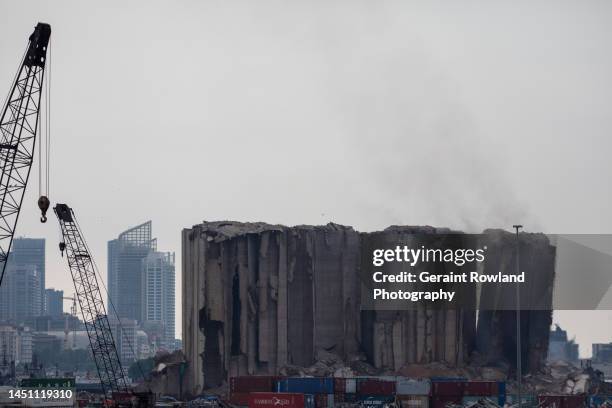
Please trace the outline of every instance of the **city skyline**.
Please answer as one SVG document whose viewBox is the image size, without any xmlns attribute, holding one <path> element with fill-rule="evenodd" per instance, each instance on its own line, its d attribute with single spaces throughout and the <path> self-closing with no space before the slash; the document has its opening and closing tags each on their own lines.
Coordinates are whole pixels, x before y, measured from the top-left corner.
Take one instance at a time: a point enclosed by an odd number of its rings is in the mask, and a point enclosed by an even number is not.
<svg viewBox="0 0 612 408">
<path fill-rule="evenodd" d="M 16 267 L 20 272 L 30 271 L 27 276 L 33 275 L 38 282 L 37 286 L 42 294 L 36 299 L 36 306 L 41 309 L 39 313 L 32 311 L 28 312 L 30 317 L 45 316 L 53 316 L 57 314 L 47 309 L 48 296 L 53 296 L 51 309 L 57 312 L 60 300 L 63 313 L 70 313 L 70 307 L 73 301 L 74 289 L 71 279 L 65 280 L 63 285 L 41 286 L 40 282 L 42 278 L 36 274 L 40 269 L 45 270 L 46 238 L 20 236 L 15 238 L 17 245 L 13 247 L 7 268 L 6 281 L 0 291 L 6 291 L 13 287 L 12 283 Z M 157 238 L 151 238 L 151 227 L 152 221 L 148 221 L 129 228 L 120 233 L 118 238 L 108 241 L 109 252 L 113 250 L 112 242 L 119 240 L 123 242 L 133 240 L 136 234 L 140 244 L 144 243 L 143 239 L 149 242 L 149 249 L 143 252 L 142 259 L 157 263 L 157 267 L 163 262 L 172 264 L 172 279 L 176 278 L 174 265 L 175 251 L 157 252 Z M 164 345 L 169 346 L 174 343 L 174 339 L 180 339 L 180 333 L 176 333 L 175 319 L 169 319 L 169 316 L 165 315 L 163 320 L 171 322 L 169 326 L 174 334 L 170 340 L 164 325 Z M 141 325 L 146 322 L 145 302 L 142 298 L 137 301 L 140 305 L 136 314 L 142 316 L 137 319 Z M 110 286 L 105 288 L 105 303 L 108 315 L 113 315 L 113 307 L 109 304 L 110 294 Z M 0 302 L 0 315 L 1 317 L 4 303 L 15 303 L 15 295 L 4 297 L 4 302 Z M 122 305 L 121 300 L 127 298 L 133 300 L 135 296 L 118 296 L 114 304 L 115 308 Z M 140 266 L 140 260 L 131 266 L 138 265 L 137 268 L 143 275 L 146 274 L 145 265 Z M 169 306 L 173 316 L 176 312 L 176 298 Z M 100 278 L 104 281 L 112 282 L 112 279 L 108 280 L 106 275 L 98 270 Z M 25 254 L 21 253 L 13 259 L 14 250 L 21 251 L 26 248 Z M 176 284 L 173 280 L 171 288 L 172 293 L 176 295 L 174 291 Z M 65 272 L 70 279 L 70 272 L 67 266 Z M 32 242 L 36 243 L 36 249 L 32 251 Z M 128 290 L 127 294 L 134 295 L 134 290 Z M 168 303 L 167 297 L 163 298 L 164 305 Z M 22 319 L 16 324 L 23 324 L 26 319 Z M 146 232 L 142 233 L 141 227 L 145 227 Z M 25 278 L 22 273 L 18 275 L 21 279 Z M 124 316 L 120 318 L 129 318 L 135 315 Z M 76 317 L 80 319 L 80 309 Z M 138 285 L 146 283 L 139 280 Z M 164 283 L 164 287 L 170 283 Z"/>
</svg>

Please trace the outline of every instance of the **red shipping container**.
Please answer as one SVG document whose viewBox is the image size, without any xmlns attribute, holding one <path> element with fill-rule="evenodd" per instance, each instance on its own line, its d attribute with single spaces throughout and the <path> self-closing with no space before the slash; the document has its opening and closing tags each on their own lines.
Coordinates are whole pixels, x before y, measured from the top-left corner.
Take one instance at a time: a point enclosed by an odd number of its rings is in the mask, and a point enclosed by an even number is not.
<svg viewBox="0 0 612 408">
<path fill-rule="evenodd" d="M 239 376 L 239 377 L 230 377 L 230 392 L 246 393 L 251 392 L 272 392 L 276 391 L 276 381 L 280 378 L 276 376 Z"/>
<path fill-rule="evenodd" d="M 327 408 L 329 404 L 329 398 L 328 394 L 317 394 L 314 396 L 315 408 Z"/>
<path fill-rule="evenodd" d="M 538 396 L 538 407 L 541 408 L 562 408 L 563 398 L 563 396 L 559 395 L 542 395 Z"/>
<path fill-rule="evenodd" d="M 339 394 L 345 394 L 346 392 L 346 379 L 344 378 L 334 378 L 334 393 Z"/>
<path fill-rule="evenodd" d="M 586 407 L 586 399 L 585 395 L 568 395 L 562 397 L 562 407 L 565 408 L 581 408 Z"/>
<path fill-rule="evenodd" d="M 466 396 L 498 396 L 499 392 L 498 382 L 494 381 L 469 381 L 464 383 L 464 390 L 463 394 Z"/>
<path fill-rule="evenodd" d="M 304 394 L 286 393 L 250 393 L 248 401 L 248 408 L 304 408 L 305 404 L 305 398 Z"/>
<path fill-rule="evenodd" d="M 357 390 L 358 394 L 362 395 L 379 396 L 384 396 L 395 395 L 395 382 L 393 382 L 366 378 L 368 379 L 359 379 L 357 383 Z"/>
<path fill-rule="evenodd" d="M 451 403 L 453 404 L 462 405 L 462 397 L 460 396 L 438 396 L 436 397 L 432 397 L 431 400 L 430 408 L 445 408 L 447 404 Z"/>
<path fill-rule="evenodd" d="M 235 392 L 231 392 L 229 400 L 233 405 L 242 406 L 247 406 L 249 401 L 249 397 L 250 393 L 246 392 L 246 393 Z"/>
<path fill-rule="evenodd" d="M 440 382 L 432 382 L 432 396 L 437 397 L 443 397 L 448 396 L 459 397 L 459 401 L 461 401 L 461 398 L 464 394 L 464 386 L 465 382 L 461 381 L 444 381 Z"/>
</svg>

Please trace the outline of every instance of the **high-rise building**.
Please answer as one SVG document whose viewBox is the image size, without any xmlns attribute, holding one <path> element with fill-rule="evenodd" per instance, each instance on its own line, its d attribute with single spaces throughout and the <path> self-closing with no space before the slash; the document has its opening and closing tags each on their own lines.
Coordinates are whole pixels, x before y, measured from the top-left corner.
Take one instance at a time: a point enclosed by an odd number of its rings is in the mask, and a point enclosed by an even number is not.
<svg viewBox="0 0 612 408">
<path fill-rule="evenodd" d="M 143 299 L 142 292 L 143 284 L 142 261 L 151 252 L 156 250 L 156 240 L 152 239 L 151 226 L 151 221 L 147 221 L 122 233 L 115 239 L 108 242 L 108 278 L 109 300 L 113 304 L 117 314 L 121 318 L 126 318 L 142 322 L 143 318 Z M 113 313 L 111 305 L 107 305 L 109 315 Z"/>
<path fill-rule="evenodd" d="M 32 361 L 32 333 L 28 327 L 24 327 L 8 325 L 2 325 L 0 328 L 0 367 L 4 367 L 12 363 L 16 364 L 30 364 Z"/>
<path fill-rule="evenodd" d="M 125 318 L 118 319 L 111 315 L 108 319 L 112 334 L 119 357 L 120 360 L 123 365 L 128 365 L 128 367 L 124 367 L 124 370 L 128 368 L 130 364 L 136 360 L 138 351 L 137 337 L 138 327 L 136 320 Z"/>
<path fill-rule="evenodd" d="M 57 317 L 63 315 L 63 291 L 59 290 L 51 289 L 45 289 L 44 308 L 44 315 L 49 316 Z"/>
<path fill-rule="evenodd" d="M 142 267 L 143 273 L 143 308 L 144 312 L 143 327 L 154 339 L 156 347 L 174 350 L 175 326 L 175 254 L 170 252 L 151 252 L 143 261 Z"/>
<path fill-rule="evenodd" d="M 40 288 L 41 282 L 41 278 L 35 265 L 30 265 L 14 264 L 9 260 L 5 273 L 4 281 L 0 289 L 0 320 L 11 322 L 17 324 L 23 323 L 40 315 L 42 300 Z"/>
<path fill-rule="evenodd" d="M 599 363 L 612 363 L 612 343 L 593 343 L 592 346 L 592 361 Z"/>
<path fill-rule="evenodd" d="M 37 315 L 43 315 L 45 282 L 45 239 L 41 238 L 15 238 L 12 244 L 7 266 L 16 265 L 14 266 L 34 265 L 40 277 L 40 285 L 39 289 L 41 302 L 39 304 L 39 310 Z"/>
</svg>

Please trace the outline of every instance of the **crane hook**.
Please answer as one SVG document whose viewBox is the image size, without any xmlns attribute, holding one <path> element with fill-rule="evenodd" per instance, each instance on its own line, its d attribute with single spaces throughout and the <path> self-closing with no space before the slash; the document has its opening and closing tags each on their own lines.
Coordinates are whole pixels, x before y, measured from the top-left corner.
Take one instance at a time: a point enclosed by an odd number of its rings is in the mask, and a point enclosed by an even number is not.
<svg viewBox="0 0 612 408">
<path fill-rule="evenodd" d="M 46 196 L 42 195 L 38 200 L 38 204 L 39 208 L 40 209 L 42 214 L 40 219 L 41 223 L 45 223 L 47 220 L 46 213 L 49 208 L 50 204 L 50 200 Z"/>
<path fill-rule="evenodd" d="M 65 241 L 64 243 L 63 241 L 59 243 L 59 247 L 61 254 L 62 258 L 63 257 L 64 251 L 66 247 Z"/>
</svg>

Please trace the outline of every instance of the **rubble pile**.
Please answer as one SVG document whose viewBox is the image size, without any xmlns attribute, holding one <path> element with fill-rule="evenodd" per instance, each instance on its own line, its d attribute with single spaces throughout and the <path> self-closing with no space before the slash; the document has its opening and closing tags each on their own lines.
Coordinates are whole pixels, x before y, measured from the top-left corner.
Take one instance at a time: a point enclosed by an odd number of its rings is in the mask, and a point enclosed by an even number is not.
<svg viewBox="0 0 612 408">
<path fill-rule="evenodd" d="M 281 376 L 294 377 L 323 377 L 352 378 L 358 376 L 374 376 L 388 374 L 393 374 L 377 368 L 366 362 L 366 356 L 362 353 L 350 354 L 346 362 L 338 354 L 320 349 L 315 353 L 316 362 L 308 367 L 302 367 L 288 364 L 280 368 L 279 373 Z"/>
<path fill-rule="evenodd" d="M 575 395 L 587 394 L 596 395 L 608 395 L 612 387 L 603 380 L 602 373 L 589 367 L 585 368 L 578 367 L 564 361 L 558 361 L 544 365 L 539 372 L 523 376 L 522 387 L 524 393 L 539 394 L 552 394 Z M 507 383 L 508 393 L 516 393 L 517 389 L 516 381 L 511 377 Z"/>
<path fill-rule="evenodd" d="M 506 367 L 469 365 L 461 367 L 452 367 L 444 363 L 436 362 L 435 363 L 406 365 L 399 370 L 397 374 L 403 376 L 411 378 L 430 378 L 434 377 L 463 378 L 470 380 L 504 381 L 508 376 L 508 368 Z"/>
<path fill-rule="evenodd" d="M 155 364 L 153 369 L 147 376 L 147 381 L 137 386 L 136 391 L 146 392 L 151 391 L 158 395 L 168 395 L 179 396 L 181 389 L 182 371 L 186 364 L 185 356 L 180 349 L 171 353 L 161 354 L 155 357 Z"/>
</svg>

